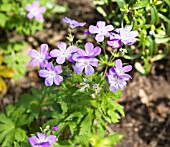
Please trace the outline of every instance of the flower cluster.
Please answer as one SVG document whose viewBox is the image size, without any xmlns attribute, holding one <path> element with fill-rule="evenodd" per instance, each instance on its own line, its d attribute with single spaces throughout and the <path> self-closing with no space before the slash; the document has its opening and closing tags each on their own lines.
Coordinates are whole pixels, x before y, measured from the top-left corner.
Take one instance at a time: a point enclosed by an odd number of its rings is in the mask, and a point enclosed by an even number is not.
<svg viewBox="0 0 170 147">
<path fill-rule="evenodd" d="M 66 43 L 62 42 L 57 45 L 58 49 L 54 49 L 49 52 L 48 51 L 48 45 L 46 44 L 42 44 L 40 47 L 40 54 L 37 50 L 33 49 L 30 51 L 29 55 L 33 58 L 30 62 L 30 66 L 34 67 L 35 66 L 39 63 L 40 64 L 40 68 L 45 68 L 43 69 L 42 69 L 38 72 L 40 77 L 45 78 L 45 84 L 46 86 L 50 86 L 54 83 L 57 85 L 61 85 L 59 84 L 63 81 L 63 77 L 60 74 L 62 73 L 62 69 L 61 64 L 63 64 L 67 61 L 66 60 L 74 64 L 74 68 L 73 66 L 74 72 L 76 72 L 78 74 L 82 73 L 83 69 L 85 69 L 85 73 L 88 75 L 90 75 L 94 73 L 93 65 L 95 67 L 99 66 L 98 65 L 98 59 L 94 58 L 96 56 L 100 54 L 101 52 L 101 48 L 99 47 L 94 47 L 94 45 L 93 44 L 89 42 L 85 44 L 85 51 L 72 45 L 68 47 L 66 47 Z M 54 63 L 58 65 L 54 66 L 53 62 L 49 62 L 49 58 L 50 60 L 51 58 L 55 58 L 56 62 L 57 63 Z"/>
<path fill-rule="evenodd" d="M 106 25 L 105 21 L 98 21 L 96 25 L 97 26 L 91 25 L 90 25 L 87 32 L 84 33 L 89 34 L 98 34 L 95 37 L 96 41 L 101 42 L 103 42 L 105 38 L 103 37 L 109 37 L 109 41 L 108 39 L 107 44 L 113 48 L 118 48 L 122 47 L 123 43 L 126 45 L 132 45 L 136 40 L 135 36 L 136 37 L 138 36 L 138 32 L 136 31 L 131 31 L 132 29 L 132 25 L 127 26 L 124 28 L 115 28 L 111 25 Z"/>
<path fill-rule="evenodd" d="M 101 53 L 101 49 L 99 46 L 95 47 L 92 43 L 88 42 L 85 44 L 84 49 L 80 48 L 76 45 L 71 42 L 69 47 L 65 42 L 60 42 L 54 50 L 48 51 L 48 45 L 43 43 L 40 47 L 40 52 L 34 49 L 30 51 L 29 55 L 33 58 L 30 62 L 30 66 L 34 67 L 38 64 L 40 64 L 40 71 L 38 72 L 40 77 L 45 78 L 45 85 L 50 86 L 54 84 L 59 85 L 63 80 L 63 76 L 67 77 L 71 76 L 71 73 L 65 74 L 61 77 L 63 71 L 61 66 L 65 66 L 69 61 L 73 66 L 73 70 L 76 74 L 80 74 L 84 71 L 86 75 L 92 75 L 94 72 L 94 67 L 98 67 L 98 60 L 96 57 Z M 106 21 L 98 21 L 96 26 L 90 25 L 88 29 L 88 34 L 96 34 L 95 38 L 97 42 L 105 42 L 105 37 L 110 39 L 106 40 L 108 45 L 112 46 L 112 48 L 120 48 L 123 44 L 127 45 L 131 45 L 135 42 L 138 35 L 138 31 L 131 31 L 133 26 L 128 26 L 124 28 L 118 28 L 114 29 L 113 25 L 106 25 Z M 119 88 L 123 90 L 127 84 L 127 80 L 131 79 L 131 75 L 125 74 L 132 69 L 132 65 L 122 66 L 122 62 L 119 58 L 115 62 L 115 66 L 111 67 L 106 75 L 108 83 L 110 86 L 110 90 L 114 92 L 118 90 Z M 62 20 L 70 25 L 68 26 L 73 29 L 76 27 L 83 26 L 87 23 L 83 22 L 79 22 L 75 20 L 71 20 L 71 19 L 66 17 Z"/>
<path fill-rule="evenodd" d="M 27 18 L 29 19 L 33 19 L 35 17 L 36 20 L 38 21 L 42 21 L 43 19 L 43 15 L 42 15 L 46 10 L 46 8 L 44 7 L 40 7 L 39 1 L 34 1 L 31 6 L 31 4 L 27 4 L 26 7 L 27 12 L 28 10 Z"/>
</svg>

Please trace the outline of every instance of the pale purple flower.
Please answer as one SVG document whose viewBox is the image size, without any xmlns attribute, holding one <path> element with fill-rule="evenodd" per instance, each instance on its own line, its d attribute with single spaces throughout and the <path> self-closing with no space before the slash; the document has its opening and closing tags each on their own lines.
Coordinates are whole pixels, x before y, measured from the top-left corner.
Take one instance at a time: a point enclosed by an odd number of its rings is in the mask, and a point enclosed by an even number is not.
<svg viewBox="0 0 170 147">
<path fill-rule="evenodd" d="M 39 137 L 34 136 L 30 137 L 28 141 L 31 145 L 33 147 L 51 147 L 51 144 L 55 143 L 57 140 L 56 136 L 52 135 L 46 136 L 45 134 L 37 132 L 37 136 Z"/>
<path fill-rule="evenodd" d="M 108 33 L 114 29 L 115 28 L 111 25 L 106 25 L 106 22 L 104 21 L 98 21 L 96 25 L 97 26 L 90 25 L 89 28 L 89 32 L 92 34 L 97 34 L 95 38 L 98 42 L 102 42 L 104 39 L 104 37 L 110 37 L 110 33 Z"/>
<path fill-rule="evenodd" d="M 63 81 L 63 77 L 58 74 L 62 73 L 62 69 L 60 65 L 57 65 L 54 67 L 52 62 L 51 62 L 49 63 L 48 64 L 45 70 L 41 70 L 38 72 L 40 77 L 45 78 L 45 84 L 46 86 L 50 86 L 54 83 L 53 82 L 57 85 L 58 85 Z"/>
<path fill-rule="evenodd" d="M 128 72 L 132 70 L 132 66 L 131 65 L 127 65 L 123 67 L 122 65 L 122 61 L 119 59 L 118 58 L 115 62 L 115 66 L 110 68 L 109 72 L 109 76 L 110 75 L 116 76 L 115 75 L 119 77 L 126 78 L 128 79 L 132 77 L 128 74 L 125 73 Z"/>
<path fill-rule="evenodd" d="M 95 49 L 93 44 L 88 42 L 88 43 L 85 44 L 85 51 L 81 49 L 79 49 L 78 48 L 77 53 L 76 52 L 73 56 L 73 60 L 77 62 L 76 63 L 74 67 L 74 71 L 78 74 L 80 74 L 83 70 L 84 69 L 85 69 L 85 73 L 88 75 L 90 75 L 94 73 L 94 70 L 92 66 L 97 67 L 98 65 L 98 59 L 94 58 L 96 56 L 100 54 L 101 52 L 101 48 L 99 47 L 95 47 Z"/>
<path fill-rule="evenodd" d="M 71 62 L 73 62 L 72 57 L 72 53 L 77 51 L 77 47 L 75 46 L 68 46 L 70 47 L 66 48 L 66 43 L 62 42 L 56 46 L 60 49 L 55 49 L 50 52 L 50 56 L 52 57 L 56 57 L 56 61 L 58 64 L 62 64 L 64 63 L 66 59 Z"/>
<path fill-rule="evenodd" d="M 73 20 L 67 17 L 64 17 L 63 20 L 63 22 L 65 22 L 69 24 L 69 27 L 73 29 L 74 28 L 79 26 L 83 26 L 87 23 L 85 22 L 79 22 L 75 20 Z"/>
<path fill-rule="evenodd" d="M 57 131 L 59 127 L 58 126 L 54 126 L 53 129 L 53 131 Z"/>
<path fill-rule="evenodd" d="M 128 74 L 125 73 L 128 72 L 132 69 L 132 66 L 131 65 L 127 65 L 123 67 L 122 65 L 122 61 L 119 59 L 118 58 L 115 62 L 115 66 L 110 68 L 109 71 L 110 72 L 106 74 L 106 78 L 108 82 L 110 85 L 110 90 L 113 92 L 117 91 L 120 87 L 123 90 L 125 87 L 127 83 L 125 82 L 131 78 L 132 77 Z"/>
<path fill-rule="evenodd" d="M 114 30 L 118 33 L 109 33 L 111 34 L 110 39 L 110 41 L 108 41 L 108 45 L 110 44 L 114 44 L 110 42 L 114 41 L 112 42 L 114 42 L 115 39 L 120 40 L 125 44 L 127 45 L 131 45 L 134 44 L 135 40 L 136 42 L 136 38 L 134 38 L 138 36 L 138 32 L 136 31 L 131 31 L 132 29 L 132 25 L 128 25 L 130 26 L 126 26 L 125 28 L 118 28 Z"/>
<path fill-rule="evenodd" d="M 39 63 L 40 63 L 40 67 L 43 68 L 45 68 L 46 67 L 48 63 L 48 59 L 49 59 L 51 58 L 48 51 L 48 45 L 46 44 L 42 44 L 40 47 L 40 52 L 36 51 L 38 50 L 33 49 L 29 52 L 29 56 L 33 58 L 30 62 L 29 65 L 33 67 L 37 65 Z"/>
<path fill-rule="evenodd" d="M 28 10 L 27 18 L 29 19 L 33 19 L 35 17 L 36 20 L 38 21 L 42 21 L 43 19 L 43 15 L 42 15 L 46 10 L 46 8 L 44 7 L 40 7 L 39 5 L 39 1 L 35 1 L 31 4 L 33 5 L 29 4 L 27 4 L 26 7 L 27 12 Z"/>
<path fill-rule="evenodd" d="M 120 87 L 122 91 L 125 87 L 127 83 L 126 82 L 127 79 L 122 78 L 115 75 L 108 75 L 107 78 L 108 82 L 110 85 L 110 87 L 109 87 L 112 92 L 114 92 L 118 90 Z"/>
</svg>

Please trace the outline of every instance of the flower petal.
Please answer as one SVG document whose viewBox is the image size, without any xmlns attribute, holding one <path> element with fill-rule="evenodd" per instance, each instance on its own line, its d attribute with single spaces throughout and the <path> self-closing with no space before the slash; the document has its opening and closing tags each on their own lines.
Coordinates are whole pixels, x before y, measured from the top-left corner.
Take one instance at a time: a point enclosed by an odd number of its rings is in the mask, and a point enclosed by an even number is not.
<svg viewBox="0 0 170 147">
<path fill-rule="evenodd" d="M 45 81 L 45 85 L 47 86 L 51 86 L 53 83 L 53 78 L 46 78 Z"/>
<path fill-rule="evenodd" d="M 120 90 L 124 90 L 124 89 L 126 86 L 126 81 L 122 81 L 119 83 L 119 87 L 122 89 Z"/>
<path fill-rule="evenodd" d="M 39 10 L 40 13 L 44 13 L 46 10 L 46 8 L 44 7 L 40 7 Z"/>
<path fill-rule="evenodd" d="M 130 36 L 137 37 L 138 35 L 138 31 L 131 31 L 130 34 Z"/>
<path fill-rule="evenodd" d="M 77 52 L 78 48 L 77 47 L 72 45 L 73 46 L 69 46 L 66 51 L 66 54 L 70 54 L 74 52 Z"/>
<path fill-rule="evenodd" d="M 61 56 L 61 51 L 57 49 L 53 49 L 50 53 L 50 56 L 53 57 L 57 57 Z"/>
<path fill-rule="evenodd" d="M 27 4 L 25 8 L 28 12 L 29 11 L 32 9 L 32 5 L 31 4 Z"/>
<path fill-rule="evenodd" d="M 99 28 L 95 26 L 91 25 L 89 27 L 89 32 L 92 34 L 98 33 L 99 32 Z"/>
<path fill-rule="evenodd" d="M 48 135 L 50 136 L 47 136 L 46 141 L 47 141 L 51 144 L 55 143 L 57 140 L 56 136 L 52 135 Z"/>
<path fill-rule="evenodd" d="M 45 78 L 49 76 L 49 74 L 48 70 L 40 70 L 38 73 L 40 77 L 41 77 Z"/>
<path fill-rule="evenodd" d="M 28 20 L 29 19 L 32 19 L 34 16 L 30 11 L 27 15 Z"/>
<path fill-rule="evenodd" d="M 46 135 L 42 133 L 37 132 L 37 137 L 38 135 L 39 140 L 44 141 L 45 141 Z"/>
<path fill-rule="evenodd" d="M 40 47 L 40 53 L 43 54 L 47 54 L 48 50 L 48 45 L 46 44 L 42 44 Z"/>
<path fill-rule="evenodd" d="M 88 75 L 90 75 L 94 73 L 94 68 L 92 66 L 88 65 L 86 66 L 85 67 L 85 73 Z"/>
<path fill-rule="evenodd" d="M 126 29 L 129 33 L 132 29 L 132 25 L 128 25 L 125 27 L 125 31 Z"/>
<path fill-rule="evenodd" d="M 94 48 L 92 52 L 92 55 L 93 57 L 99 55 L 101 52 L 101 48 L 97 46 L 97 47 Z"/>
<path fill-rule="evenodd" d="M 116 85 L 110 85 L 110 87 L 109 87 L 112 92 L 114 92 L 118 90 L 118 86 Z"/>
<path fill-rule="evenodd" d="M 52 62 L 49 62 L 47 66 L 46 65 L 47 70 L 51 70 L 50 71 L 54 70 L 54 66 Z"/>
<path fill-rule="evenodd" d="M 83 71 L 84 67 L 84 64 L 75 64 L 74 69 L 74 73 L 75 71 L 78 75 L 79 74 Z"/>
<path fill-rule="evenodd" d="M 122 68 L 122 61 L 119 59 L 118 58 L 115 62 L 115 67 L 118 68 Z"/>
<path fill-rule="evenodd" d="M 113 48 L 119 48 L 123 45 L 121 41 L 122 40 L 114 39 L 113 40 L 107 41 L 107 44 Z"/>
<path fill-rule="evenodd" d="M 85 44 L 85 50 L 87 54 L 87 55 L 91 55 L 92 52 L 94 48 L 94 45 L 92 43 L 88 42 Z"/>
<path fill-rule="evenodd" d="M 95 41 L 102 42 L 104 39 L 104 35 L 98 34 L 97 34 L 95 38 L 97 40 Z"/>
<path fill-rule="evenodd" d="M 104 21 L 98 21 L 96 26 L 100 29 L 100 28 L 104 28 L 106 26 L 106 22 Z"/>
<path fill-rule="evenodd" d="M 38 21 L 42 21 L 43 19 L 43 18 L 42 14 L 39 14 L 35 16 L 36 20 Z"/>
<path fill-rule="evenodd" d="M 63 64 L 65 61 L 65 56 L 62 55 L 60 56 L 56 59 L 56 61 L 58 64 Z"/>
<path fill-rule="evenodd" d="M 39 7 L 39 1 L 34 1 L 32 5 L 34 7 Z"/>
<path fill-rule="evenodd" d="M 30 57 L 35 58 L 39 58 L 40 54 L 37 50 L 33 49 L 31 51 L 30 49 L 29 55 Z"/>
<path fill-rule="evenodd" d="M 59 84 L 63 81 L 63 77 L 59 75 L 56 75 L 54 78 L 54 83 L 57 85 L 61 85 Z"/>
<path fill-rule="evenodd" d="M 128 72 L 132 70 L 132 66 L 130 65 L 126 65 L 128 66 L 125 66 L 121 69 L 125 72 Z"/>
<path fill-rule="evenodd" d="M 56 65 L 54 69 L 55 69 L 56 74 L 58 74 L 62 73 L 62 69 L 61 65 Z"/>
<path fill-rule="evenodd" d="M 31 145 L 31 146 L 35 146 L 39 141 L 39 139 L 35 136 L 31 136 L 33 137 L 30 137 L 28 141 Z"/>
<path fill-rule="evenodd" d="M 37 59 L 32 59 L 29 63 L 30 66 L 32 67 L 36 66 L 39 62 L 39 60 Z"/>
<path fill-rule="evenodd" d="M 112 66 L 109 70 L 109 75 L 115 76 L 117 74 L 115 68 L 113 67 Z"/>
<path fill-rule="evenodd" d="M 64 53 L 66 49 L 66 43 L 64 42 L 60 42 L 57 46 L 62 53 Z"/>
<path fill-rule="evenodd" d="M 108 25 L 104 28 L 106 29 L 104 30 L 108 32 L 113 30 L 115 28 L 111 25 Z"/>
<path fill-rule="evenodd" d="M 94 59 L 90 59 L 89 64 L 96 67 L 98 66 L 98 59 L 92 58 Z"/>
<path fill-rule="evenodd" d="M 46 60 L 42 60 L 44 61 L 40 62 L 40 68 L 44 68 L 48 65 L 48 61 Z"/>
</svg>

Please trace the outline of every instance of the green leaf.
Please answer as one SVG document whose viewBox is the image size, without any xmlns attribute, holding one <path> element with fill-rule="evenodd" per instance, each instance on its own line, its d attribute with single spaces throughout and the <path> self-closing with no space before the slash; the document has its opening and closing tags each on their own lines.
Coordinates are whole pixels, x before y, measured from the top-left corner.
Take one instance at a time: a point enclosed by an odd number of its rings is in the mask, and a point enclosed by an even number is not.
<svg viewBox="0 0 170 147">
<path fill-rule="evenodd" d="M 152 24 L 156 24 L 160 21 L 159 20 L 158 12 L 155 6 L 153 5 L 152 4 L 151 11 L 151 22 Z"/>
<path fill-rule="evenodd" d="M 124 9 L 125 4 L 126 6 L 126 1 L 124 0 L 115 0 L 117 3 L 120 9 Z"/>
<path fill-rule="evenodd" d="M 140 73 L 140 74 L 145 75 L 145 71 L 142 65 L 140 64 L 142 63 L 136 62 L 135 65 L 136 70 Z"/>
<path fill-rule="evenodd" d="M 149 4 L 148 0 L 141 0 L 137 2 L 132 6 L 133 11 L 134 10 L 135 10 L 147 7 L 148 3 Z"/>
<path fill-rule="evenodd" d="M 152 55 L 157 53 L 157 47 L 156 42 L 154 38 L 154 36 L 150 36 L 150 40 L 149 38 L 150 42 L 149 49 L 149 53 L 152 57 Z"/>
<path fill-rule="evenodd" d="M 167 55 L 163 54 L 159 54 L 154 56 L 150 59 L 152 61 L 150 62 L 154 62 L 160 60 L 161 60 Z"/>
<path fill-rule="evenodd" d="M 104 16 L 102 17 L 107 17 L 107 15 L 105 11 L 102 7 L 98 6 L 96 8 L 98 12 L 102 15 Z"/>
<path fill-rule="evenodd" d="M 140 57 L 141 57 L 141 53 L 135 53 L 137 54 L 129 55 L 124 55 L 124 58 L 130 60 L 134 60 Z"/>
<path fill-rule="evenodd" d="M 162 0 L 167 3 L 170 8 L 170 1 L 168 0 Z"/>
<path fill-rule="evenodd" d="M 0 26 L 4 28 L 6 24 L 6 23 L 8 20 L 9 19 L 8 16 L 4 15 L 6 14 L 0 13 L 0 18 L 1 22 L 0 20 Z"/>
</svg>

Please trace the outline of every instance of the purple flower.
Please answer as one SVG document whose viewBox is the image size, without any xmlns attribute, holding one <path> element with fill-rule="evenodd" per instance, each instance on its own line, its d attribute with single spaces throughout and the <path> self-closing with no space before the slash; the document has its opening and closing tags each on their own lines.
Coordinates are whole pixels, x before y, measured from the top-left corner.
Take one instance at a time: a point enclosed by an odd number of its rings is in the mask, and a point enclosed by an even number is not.
<svg viewBox="0 0 170 147">
<path fill-rule="evenodd" d="M 107 25 L 106 27 L 106 22 L 104 21 L 98 21 L 96 25 L 97 26 L 90 25 L 89 28 L 89 32 L 92 34 L 97 34 L 95 38 L 98 42 L 102 42 L 104 39 L 104 35 L 106 37 L 110 37 L 110 35 L 109 31 L 112 31 L 114 29 L 112 25 Z"/>
<path fill-rule="evenodd" d="M 138 36 L 138 32 L 136 31 L 131 31 L 132 27 L 132 25 L 130 25 L 124 28 L 118 28 L 114 30 L 118 33 L 117 34 L 115 33 L 111 33 L 110 40 L 109 42 L 108 40 L 108 45 L 110 45 L 114 47 L 113 44 L 115 43 L 113 43 L 115 39 L 120 40 L 125 44 L 128 45 L 132 45 L 136 40 L 135 36 L 136 37 Z"/>
<path fill-rule="evenodd" d="M 71 62 L 73 62 L 72 57 L 72 53 L 77 51 L 77 47 L 75 46 L 68 46 L 70 47 L 66 48 L 66 43 L 62 42 L 56 46 L 60 49 L 55 49 L 50 52 L 51 57 L 56 57 L 56 61 L 58 64 L 62 64 L 65 62 L 65 58 L 66 59 Z"/>
<path fill-rule="evenodd" d="M 116 74 L 116 76 L 129 79 L 129 78 L 133 78 L 128 74 L 125 73 L 128 72 L 132 70 L 132 66 L 131 65 L 127 65 L 123 67 L 122 65 L 122 61 L 119 59 L 118 58 L 115 62 L 115 66 L 110 68 L 109 73 L 109 75 L 111 75 L 115 76 Z"/>
<path fill-rule="evenodd" d="M 46 44 L 42 44 L 40 47 L 40 54 L 37 50 L 33 49 L 29 52 L 29 56 L 33 58 L 30 62 L 29 65 L 33 67 L 37 65 L 39 63 L 40 63 L 40 67 L 43 68 L 45 68 L 46 67 L 48 63 L 48 59 L 52 58 L 49 56 L 48 47 L 48 45 Z"/>
<path fill-rule="evenodd" d="M 42 12 L 43 14 L 46 10 L 46 8 L 45 7 L 41 7 L 39 6 L 39 2 L 38 1 L 34 1 L 32 4 L 31 6 L 31 4 L 27 4 L 26 7 L 27 12 L 28 10 L 27 18 L 30 19 L 34 18 L 35 17 L 37 21 L 42 21 L 43 19 Z"/>
<path fill-rule="evenodd" d="M 58 126 L 54 126 L 53 129 L 53 131 L 57 131 L 59 127 Z"/>
<path fill-rule="evenodd" d="M 73 60 L 77 62 L 76 63 L 74 67 L 74 71 L 78 74 L 80 74 L 83 70 L 84 69 L 85 69 L 85 73 L 88 75 L 90 75 L 94 73 L 94 70 L 92 66 L 97 67 L 98 65 L 98 60 L 94 58 L 96 56 L 100 54 L 101 50 L 101 48 L 99 47 L 95 47 L 95 49 L 93 44 L 88 42 L 88 43 L 85 44 L 85 51 L 81 49 L 78 49 L 77 54 L 76 52 L 73 56 Z"/>
<path fill-rule="evenodd" d="M 51 61 L 50 64 L 49 62 L 46 68 L 46 70 L 40 70 L 39 72 L 39 76 L 43 78 L 45 78 L 45 84 L 46 86 L 50 86 L 54 83 L 53 82 L 57 85 L 61 84 L 59 83 L 63 81 L 63 77 L 58 74 L 62 73 L 62 69 L 60 65 L 58 65 L 54 67 Z"/>
<path fill-rule="evenodd" d="M 108 82 L 110 85 L 110 87 L 109 87 L 112 92 L 114 92 L 118 90 L 120 88 L 123 90 L 125 87 L 127 83 L 126 82 L 127 79 L 124 79 L 115 75 L 113 76 L 114 75 L 109 75 L 107 76 Z"/>
<path fill-rule="evenodd" d="M 131 78 L 132 77 L 128 74 L 125 73 L 128 72 L 133 68 L 131 67 L 133 66 L 129 65 L 122 67 L 122 61 L 119 59 L 118 58 L 115 62 L 115 66 L 110 68 L 109 71 L 110 72 L 106 74 L 106 78 L 108 82 L 110 85 L 110 90 L 113 92 L 117 91 L 120 87 L 123 90 L 125 87 L 127 83 L 126 82 L 127 80 Z"/>
<path fill-rule="evenodd" d="M 34 136 L 30 137 L 28 141 L 31 145 L 33 147 L 51 147 L 51 144 L 55 143 L 57 140 L 56 136 L 52 135 L 47 136 L 44 134 L 37 132 L 38 139 L 36 136 Z"/>
<path fill-rule="evenodd" d="M 87 23 L 85 22 L 81 22 L 81 23 L 75 20 L 73 20 L 67 17 L 64 17 L 63 20 L 63 22 L 65 22 L 69 24 L 69 27 L 73 29 L 74 28 L 79 26 L 83 26 Z"/>
</svg>

